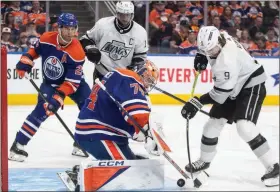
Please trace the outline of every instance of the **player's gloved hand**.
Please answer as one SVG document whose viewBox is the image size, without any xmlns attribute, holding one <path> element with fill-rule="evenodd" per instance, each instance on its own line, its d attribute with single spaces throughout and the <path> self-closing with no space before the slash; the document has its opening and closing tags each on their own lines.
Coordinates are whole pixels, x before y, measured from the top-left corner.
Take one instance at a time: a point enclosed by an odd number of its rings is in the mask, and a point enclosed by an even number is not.
<svg viewBox="0 0 280 192">
<path fill-rule="evenodd" d="M 182 116 L 186 119 L 188 119 L 186 118 L 192 119 L 196 114 L 203 106 L 200 102 L 198 98 L 196 97 L 194 97 L 190 99 L 183 107 L 181 111 Z"/>
<path fill-rule="evenodd" d="M 202 54 L 198 53 L 197 53 L 194 60 L 194 67 L 196 71 L 202 71 L 206 69 L 207 68 L 208 60 L 206 56 Z"/>
<path fill-rule="evenodd" d="M 158 147 L 156 143 L 152 138 L 153 137 L 146 137 L 146 138 L 145 142 L 144 147 L 149 154 L 159 156 L 160 154 L 159 150 L 158 152 Z"/>
<path fill-rule="evenodd" d="M 63 110 L 64 100 L 65 96 L 57 92 L 58 93 L 55 93 L 49 101 L 48 103 L 44 103 L 44 107 L 46 111 L 46 114 L 49 116 L 54 114 L 55 111 L 56 113 L 61 106 Z"/>
<path fill-rule="evenodd" d="M 26 75 L 24 74 L 27 73 L 29 74 L 31 71 L 34 64 L 33 61 L 26 56 L 22 56 L 20 60 L 17 64 L 16 67 L 16 71 L 20 78 L 22 78 Z"/>
<path fill-rule="evenodd" d="M 149 130 L 149 126 L 147 123 L 142 129 L 146 132 L 144 133 L 148 133 L 145 135 L 138 129 L 136 129 L 134 134 L 133 136 L 133 140 L 135 140 L 141 142 L 145 141 L 146 137 L 149 135 L 151 135 Z"/>
<path fill-rule="evenodd" d="M 85 47 L 85 53 L 89 61 L 90 61 L 97 64 L 100 61 L 101 57 L 101 53 L 95 45 L 89 45 Z"/>
</svg>

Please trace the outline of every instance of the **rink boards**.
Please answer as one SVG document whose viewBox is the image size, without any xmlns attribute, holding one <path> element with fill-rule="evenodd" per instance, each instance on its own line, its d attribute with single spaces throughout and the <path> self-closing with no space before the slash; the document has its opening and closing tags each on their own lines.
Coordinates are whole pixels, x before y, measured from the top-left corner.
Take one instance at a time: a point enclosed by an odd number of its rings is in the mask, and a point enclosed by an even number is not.
<svg viewBox="0 0 280 192">
<path fill-rule="evenodd" d="M 171 93 L 179 97 L 184 100 L 188 100 L 192 87 L 195 75 L 195 71 L 193 67 L 193 56 L 163 55 L 149 55 L 149 59 L 153 61 L 159 68 L 160 76 L 157 86 L 162 89 Z M 19 78 L 16 73 L 15 67 L 21 55 L 19 54 L 8 54 L 8 69 L 7 73 L 8 81 L 8 105 L 32 105 L 36 103 L 37 99 L 37 94 L 35 90 L 28 80 Z M 264 66 L 267 76 L 266 86 L 267 90 L 267 96 L 264 102 L 265 105 L 279 105 L 279 58 L 275 57 L 260 57 L 262 58 L 255 58 Z M 212 74 L 209 66 L 199 77 L 195 91 L 195 95 L 201 95 L 211 90 L 213 86 Z M 150 95 L 151 100 L 153 104 L 179 104 L 179 102 L 155 90 L 153 90 Z M 38 86 L 42 81 L 42 75 L 41 58 L 35 60 L 35 66 L 32 71 L 31 76 Z M 84 73 L 86 81 L 92 86 L 92 74 L 95 66 L 87 60 L 84 65 Z M 64 104 L 74 104 L 71 100 L 67 98 Z"/>
</svg>

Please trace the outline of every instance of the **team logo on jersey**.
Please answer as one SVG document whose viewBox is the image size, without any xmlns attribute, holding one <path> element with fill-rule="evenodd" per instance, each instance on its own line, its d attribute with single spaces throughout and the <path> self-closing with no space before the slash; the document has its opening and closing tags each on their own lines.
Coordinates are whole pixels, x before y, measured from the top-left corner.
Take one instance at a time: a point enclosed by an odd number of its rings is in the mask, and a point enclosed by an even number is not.
<svg viewBox="0 0 280 192">
<path fill-rule="evenodd" d="M 119 60 L 123 57 L 127 57 L 132 49 L 132 47 L 125 47 L 125 43 L 113 40 L 112 42 L 108 42 L 102 47 L 101 51 L 109 53 L 109 57 L 114 61 Z"/>
<path fill-rule="evenodd" d="M 64 69 L 63 65 L 62 64 L 58 58 L 54 56 L 49 56 L 45 61 L 43 65 L 43 70 L 45 75 L 49 78 L 53 80 L 57 80 L 58 79 L 63 75 Z"/>
</svg>

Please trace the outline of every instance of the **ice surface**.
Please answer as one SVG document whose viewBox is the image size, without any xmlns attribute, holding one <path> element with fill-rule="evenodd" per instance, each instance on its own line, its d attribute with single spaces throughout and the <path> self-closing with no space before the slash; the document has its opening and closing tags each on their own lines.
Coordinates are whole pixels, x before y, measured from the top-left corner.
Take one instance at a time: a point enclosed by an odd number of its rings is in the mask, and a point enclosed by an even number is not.
<svg viewBox="0 0 280 192">
<path fill-rule="evenodd" d="M 22 163 L 14 162 L 9 162 L 9 190 L 26 191 L 62 191 L 67 190 L 57 176 L 56 173 L 63 170 L 69 169 L 74 165 L 79 164 L 84 158 L 71 156 L 73 141 L 66 131 L 55 117 L 51 117 L 42 125 L 36 134 L 26 147 L 29 156 L 26 162 Z M 228 190 L 235 191 L 239 190 L 256 191 L 279 191 L 279 187 L 266 188 L 260 180 L 265 171 L 265 169 L 252 152 L 248 145 L 241 140 L 238 135 L 234 124 L 225 126 L 219 138 L 218 153 L 207 172 L 211 175 L 207 184 L 197 190 L 205 191 Z M 188 163 L 186 143 L 186 123 L 180 114 L 181 106 L 157 106 L 153 106 L 153 111 L 160 113 L 164 118 L 164 130 L 167 140 L 173 151 L 170 155 L 182 168 Z M 261 132 L 266 138 L 278 162 L 279 162 L 279 106 L 275 107 L 264 107 L 262 111 L 257 126 L 261 127 Z M 9 119 L 8 120 L 8 139 L 9 147 L 11 146 L 17 132 L 28 114 L 33 110 L 33 106 L 10 106 L 8 110 Z M 196 117 L 190 121 L 190 142 L 191 156 L 192 160 L 196 160 L 199 156 L 200 146 L 200 141 L 204 123 L 207 121 L 208 117 L 203 114 L 199 113 Z M 195 190 L 189 182 L 182 188 L 177 187 L 176 182 L 181 176 L 166 160 L 165 171 L 165 188 L 162 190 Z M 77 106 L 65 106 L 65 110 L 58 112 L 73 132 L 78 111 Z M 131 148 L 139 153 L 146 153 L 142 143 L 131 142 Z M 205 111 L 210 109 L 204 106 Z"/>
</svg>

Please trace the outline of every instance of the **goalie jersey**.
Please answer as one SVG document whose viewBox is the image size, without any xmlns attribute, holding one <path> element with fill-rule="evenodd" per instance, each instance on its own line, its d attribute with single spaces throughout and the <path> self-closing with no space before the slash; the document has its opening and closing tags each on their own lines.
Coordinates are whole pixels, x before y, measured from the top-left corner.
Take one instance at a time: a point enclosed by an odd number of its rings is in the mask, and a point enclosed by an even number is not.
<svg viewBox="0 0 280 192">
<path fill-rule="evenodd" d="M 98 71 L 103 75 L 112 70 L 118 68 L 125 68 L 130 65 L 133 58 L 137 58 L 139 57 L 144 59 L 146 58 L 148 49 L 147 34 L 146 30 L 136 22 L 132 21 L 131 26 L 126 30 L 119 29 L 116 23 L 116 18 L 113 16 L 103 18 L 97 21 L 94 27 L 85 34 L 82 38 L 86 38 L 94 42 L 102 54 L 101 59 L 99 65 L 95 65 Z"/>
<path fill-rule="evenodd" d="M 207 58 L 211 66 L 211 70 L 213 74 L 214 87 L 209 94 L 212 99 L 218 103 L 223 104 L 228 97 L 234 99 L 240 92 L 244 88 L 250 88 L 256 85 L 263 83 L 267 79 L 264 69 L 262 65 L 258 63 L 255 59 L 250 56 L 248 52 L 244 49 L 242 45 L 229 35 L 226 33 L 224 33 L 226 43 L 217 58 Z"/>
<path fill-rule="evenodd" d="M 78 140 L 109 140 L 128 144 L 128 138 L 133 136 L 133 135 L 138 128 L 135 128 L 129 119 L 125 114 L 107 94 L 96 84 L 95 84 L 92 89 L 91 95 L 89 96 L 79 114 L 76 124 L 75 139 Z M 148 123 L 150 111 L 149 102 L 145 93 L 142 81 L 138 74 L 132 71 L 125 69 L 117 69 L 110 72 L 105 75 L 102 81 L 107 90 L 138 123 L 142 127 Z"/>
</svg>

